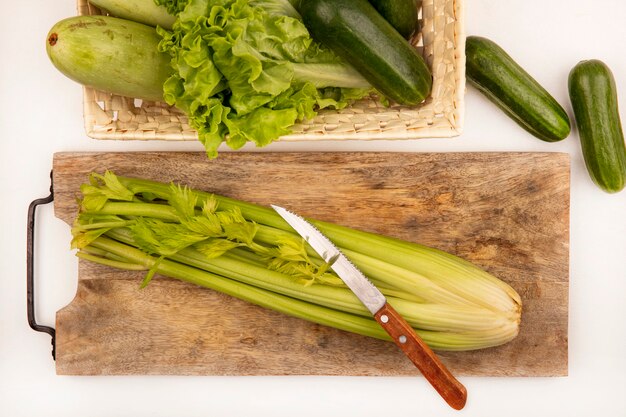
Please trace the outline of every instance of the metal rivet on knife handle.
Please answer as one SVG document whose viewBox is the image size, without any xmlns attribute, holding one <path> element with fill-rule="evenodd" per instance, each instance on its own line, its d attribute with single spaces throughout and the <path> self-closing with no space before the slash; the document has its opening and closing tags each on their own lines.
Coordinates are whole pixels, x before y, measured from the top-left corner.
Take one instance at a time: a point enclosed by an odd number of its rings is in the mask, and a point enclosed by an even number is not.
<svg viewBox="0 0 626 417">
<path fill-rule="evenodd" d="M 437 391 L 452 408 L 459 410 L 465 406 L 467 395 L 466 389 L 449 371 L 436 355 L 414 331 L 408 323 L 387 303 L 373 316 L 405 354 L 414 364 Z"/>
</svg>

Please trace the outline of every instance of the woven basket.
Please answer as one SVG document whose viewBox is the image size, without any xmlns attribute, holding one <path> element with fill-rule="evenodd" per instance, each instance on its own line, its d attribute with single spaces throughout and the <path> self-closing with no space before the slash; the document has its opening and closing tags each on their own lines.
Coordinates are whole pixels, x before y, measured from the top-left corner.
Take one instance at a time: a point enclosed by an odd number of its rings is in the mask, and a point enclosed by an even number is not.
<svg viewBox="0 0 626 417">
<path fill-rule="evenodd" d="M 407 139 L 431 137 L 451 137 L 461 134 L 463 123 L 465 79 L 465 43 L 462 0 L 424 0 L 420 14 L 422 32 L 411 41 L 422 53 L 433 73 L 433 87 L 431 96 L 423 103 L 413 107 L 397 105 L 385 107 L 374 97 L 361 100 L 342 110 L 323 110 L 313 119 L 293 126 L 293 134 L 286 136 L 280 140 L 369 139 Z M 188 124 L 187 117 L 177 109 L 164 103 L 143 101 L 110 94 L 84 87 L 84 119 L 87 136 L 98 139 L 133 140 L 197 140 L 197 134 Z M 87 0 L 78 0 L 78 15 L 89 15 L 102 14 L 100 10 L 89 4 Z"/>
</svg>

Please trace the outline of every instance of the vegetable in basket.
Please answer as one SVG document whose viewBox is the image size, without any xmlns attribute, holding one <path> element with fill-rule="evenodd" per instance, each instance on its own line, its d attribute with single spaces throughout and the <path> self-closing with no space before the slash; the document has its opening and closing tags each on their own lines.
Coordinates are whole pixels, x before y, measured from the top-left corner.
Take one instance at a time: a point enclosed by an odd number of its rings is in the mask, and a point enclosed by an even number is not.
<svg viewBox="0 0 626 417">
<path fill-rule="evenodd" d="M 172 32 L 159 28 L 161 40 L 153 28 L 136 23 L 107 16 L 85 16 L 66 19 L 54 26 L 48 36 L 47 50 L 51 60 L 60 71 L 82 84 L 125 96 L 153 100 L 162 100 L 183 110 L 188 116 L 190 125 L 196 130 L 210 157 L 217 157 L 217 148 L 223 142 L 236 149 L 251 141 L 261 147 L 289 132 L 293 123 L 314 117 L 319 108 L 344 108 L 353 100 L 369 95 L 373 88 L 357 71 L 312 39 L 300 20 L 291 16 L 297 14 L 288 1 L 258 2 L 269 5 L 267 9 L 247 0 L 230 0 L 217 7 L 207 0 L 193 0 L 180 14 Z"/>
<path fill-rule="evenodd" d="M 160 40 L 154 28 L 135 22 L 104 16 L 82 16 L 65 19 L 55 24 L 48 34 L 46 49 L 50 59 L 57 69 L 73 80 L 90 87 L 115 94 L 152 101 L 163 101 L 163 86 L 172 73 L 169 56 L 158 51 L 157 47 Z"/>
<path fill-rule="evenodd" d="M 370 95 L 371 86 L 359 73 L 324 46 L 314 41 L 293 7 L 287 0 L 190 0 L 179 14 L 172 31 L 157 29 L 163 39 L 159 46 L 160 50 L 171 55 L 174 73 L 163 86 L 166 103 L 175 105 L 189 115 L 191 126 L 196 129 L 210 156 L 217 156 L 215 151 L 223 140 L 233 149 L 238 149 L 250 141 L 259 146 L 265 146 L 281 136 L 288 134 L 293 123 L 314 117 L 318 109 L 346 107 L 352 100 Z"/>
<path fill-rule="evenodd" d="M 380 57 L 372 59 L 367 68 L 357 70 L 328 48 L 313 39 L 291 2 L 286 0 L 157 0 L 158 6 L 143 0 L 124 2 L 117 0 L 97 0 L 97 4 L 115 14 L 156 25 L 159 37 L 151 34 L 149 27 L 107 16 L 84 16 L 67 19 L 54 26 L 48 36 L 47 52 L 55 66 L 69 77 L 87 86 L 125 96 L 150 100 L 163 100 L 186 112 L 191 127 L 196 130 L 210 157 L 216 157 L 219 145 L 224 142 L 236 150 L 250 141 L 262 147 L 289 133 L 294 124 L 314 117 L 321 108 L 341 109 L 357 99 L 370 95 L 375 87 L 399 103 L 417 104 L 429 93 L 431 79 L 427 68 L 416 51 L 383 20 L 400 40 L 398 59 L 384 64 Z M 380 40 L 378 44 L 394 50 L 393 40 Z M 410 79 L 407 69 L 417 71 Z M 169 18 L 176 14 L 174 24 Z M 375 18 L 382 18 L 374 11 Z"/>
<path fill-rule="evenodd" d="M 330 48 L 357 69 L 382 94 L 398 103 L 408 105 L 416 105 L 424 101 L 432 90 L 432 76 L 428 67 L 420 53 L 395 30 L 377 11 L 367 0 L 300 0 L 296 5 L 306 26 L 314 38 Z"/>
<path fill-rule="evenodd" d="M 80 212 L 72 228 L 73 244 L 81 258 L 122 269 L 146 271 L 144 286 L 157 274 L 204 286 L 289 315 L 363 335 L 388 340 L 387 336 L 356 297 L 289 225 L 272 209 L 175 185 L 122 177 L 107 171 L 104 175 L 92 174 L 89 183 L 81 186 Z M 314 222 L 373 282 L 385 295 L 390 303 L 432 348 L 443 350 L 470 350 L 499 345 L 508 342 L 518 334 L 521 310 L 521 298 L 510 286 L 468 262 L 447 253 L 419 245 L 322 222 Z"/>
</svg>

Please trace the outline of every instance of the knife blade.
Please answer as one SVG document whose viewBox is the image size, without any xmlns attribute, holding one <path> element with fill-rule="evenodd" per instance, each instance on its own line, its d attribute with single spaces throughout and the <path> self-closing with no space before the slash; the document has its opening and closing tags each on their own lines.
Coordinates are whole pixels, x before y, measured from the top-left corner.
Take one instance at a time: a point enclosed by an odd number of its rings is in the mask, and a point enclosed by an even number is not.
<svg viewBox="0 0 626 417">
<path fill-rule="evenodd" d="M 346 284 L 363 304 L 372 314 L 376 320 L 391 337 L 395 343 L 413 363 L 441 396 L 453 408 L 459 410 L 465 406 L 467 394 L 465 387 L 454 377 L 437 356 L 415 332 L 402 316 L 387 302 L 386 298 L 354 264 L 321 232 L 312 224 L 300 216 L 284 208 L 274 205 L 270 206 L 297 232 Z"/>
</svg>

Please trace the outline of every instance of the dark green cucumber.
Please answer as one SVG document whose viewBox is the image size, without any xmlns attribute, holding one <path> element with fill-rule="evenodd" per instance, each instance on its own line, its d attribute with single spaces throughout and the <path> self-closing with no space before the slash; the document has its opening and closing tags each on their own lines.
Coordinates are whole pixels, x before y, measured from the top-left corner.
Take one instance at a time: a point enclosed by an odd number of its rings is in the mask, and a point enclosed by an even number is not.
<svg viewBox="0 0 626 417">
<path fill-rule="evenodd" d="M 538 138 L 548 142 L 560 141 L 568 136 L 571 130 L 569 117 L 561 105 L 532 77 L 519 65 L 500 47 L 492 41 L 482 37 L 472 36 L 466 38 L 466 74 L 468 80 L 523 128 Z"/>
<path fill-rule="evenodd" d="M 358 71 L 384 96 L 400 104 L 413 105 L 421 103 L 430 93 L 432 86 L 432 76 L 423 58 L 412 45 L 397 32 L 376 10 L 367 0 L 302 0 L 298 6 L 304 22 L 314 38 L 331 49 L 348 62 Z"/>
<path fill-rule="evenodd" d="M 598 60 L 581 61 L 570 71 L 568 83 L 570 99 L 574 110 L 576 124 L 578 128 L 584 159 L 589 173 L 593 181 L 606 192 L 613 193 L 621 191 L 626 183 L 626 147 L 619 114 L 618 103 L 615 81 L 610 69 L 602 62 Z"/>
<path fill-rule="evenodd" d="M 155 28 L 134 22 L 107 16 L 78 16 L 59 21 L 48 33 L 46 48 L 49 57 L 55 67 L 68 77 L 84 85 L 103 91 L 130 97 L 154 101 L 163 101 L 163 85 L 172 72 L 169 55 L 158 52 L 158 44 L 161 38 L 156 32 Z"/>
<path fill-rule="evenodd" d="M 421 5 L 421 0 L 368 0 L 374 7 L 400 34 L 407 39 L 411 37 L 418 29 L 418 10 Z"/>
</svg>

